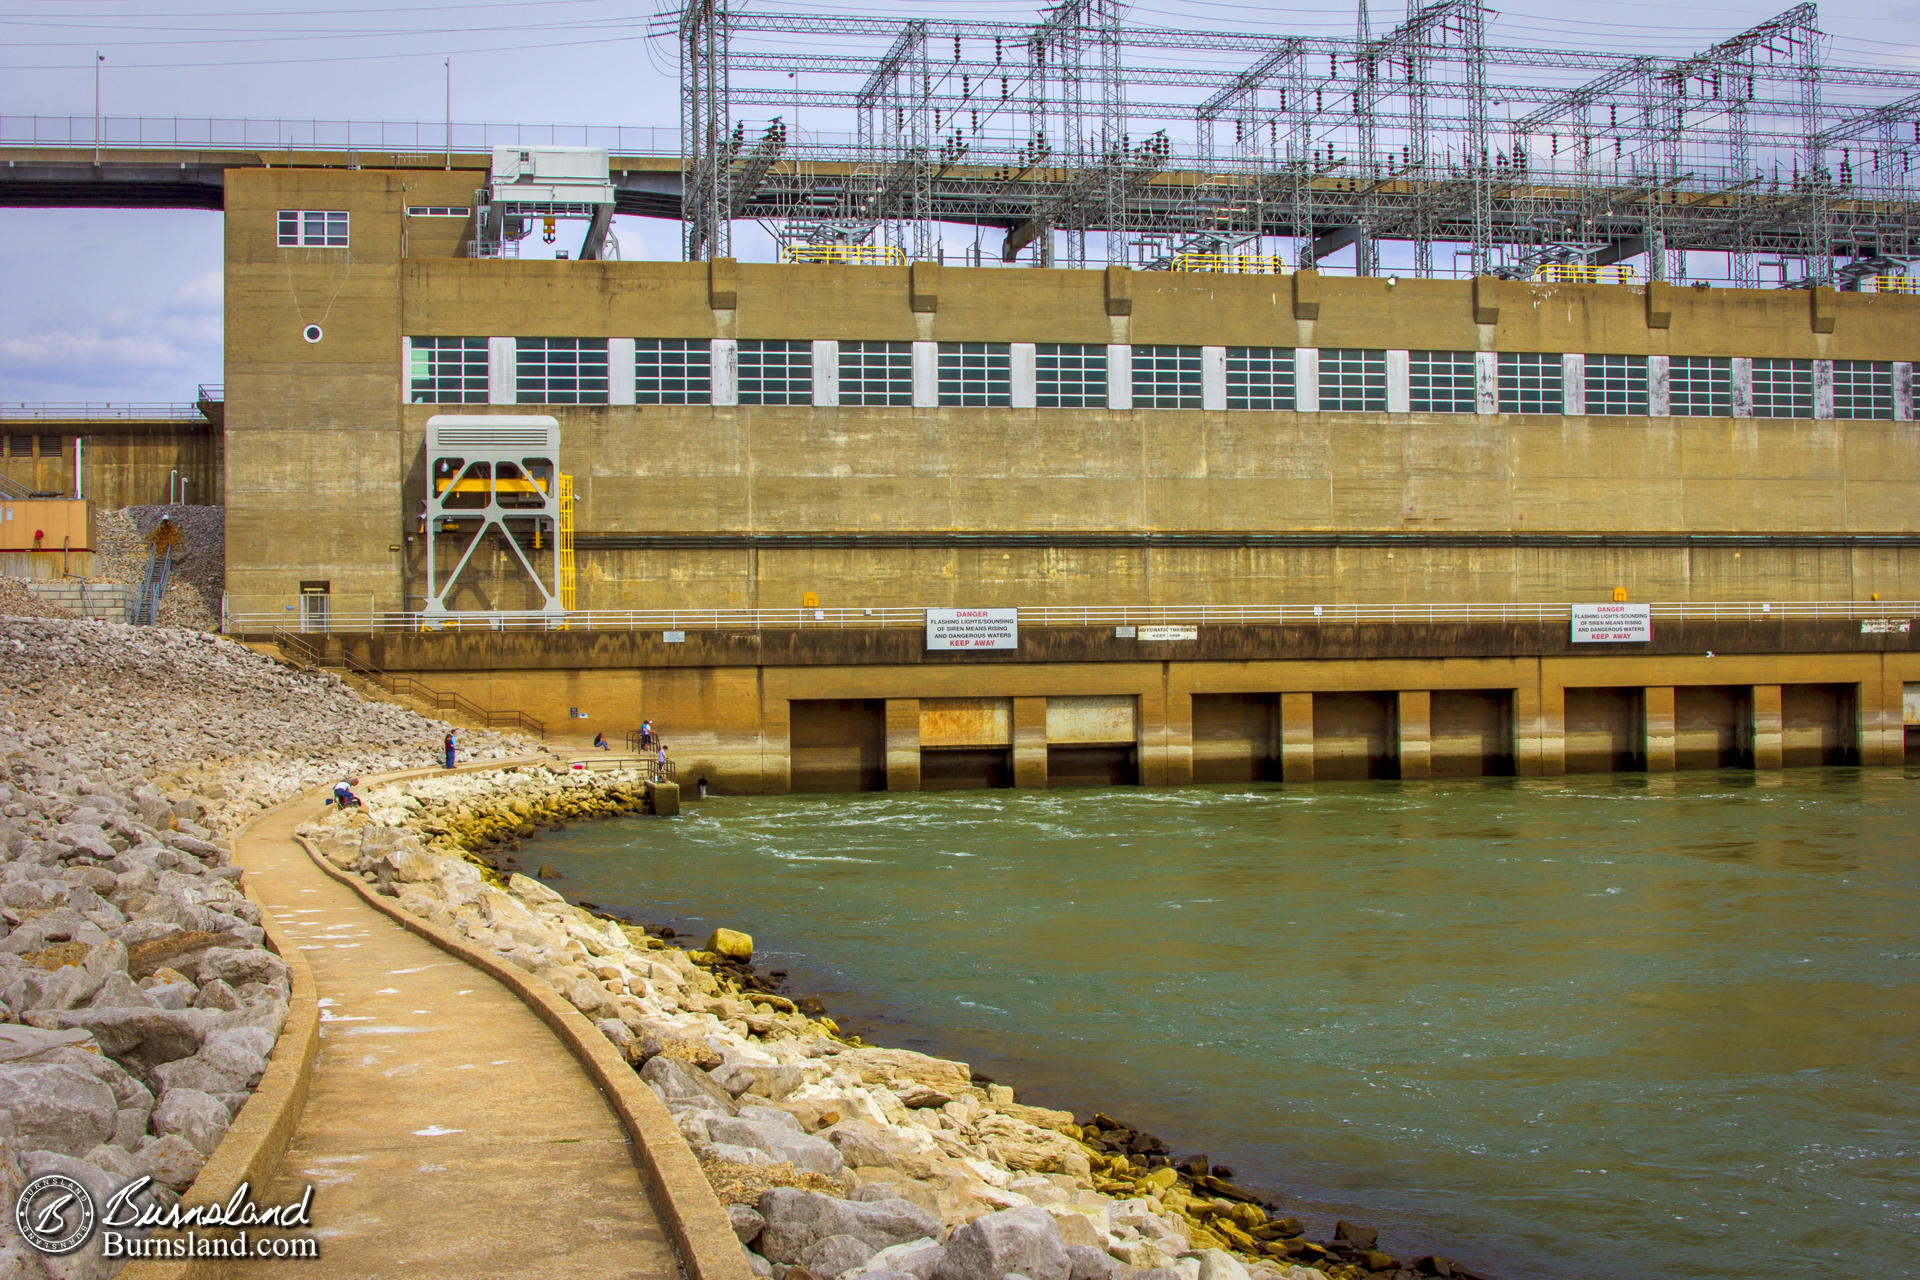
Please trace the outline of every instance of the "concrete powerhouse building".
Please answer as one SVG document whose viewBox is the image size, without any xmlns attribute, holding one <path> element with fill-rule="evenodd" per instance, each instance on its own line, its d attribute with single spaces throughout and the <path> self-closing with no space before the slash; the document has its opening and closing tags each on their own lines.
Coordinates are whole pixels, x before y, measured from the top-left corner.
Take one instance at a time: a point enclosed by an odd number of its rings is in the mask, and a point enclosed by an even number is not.
<svg viewBox="0 0 1920 1280">
<path fill-rule="evenodd" d="M 666 729 L 686 780 L 745 790 L 1231 780 L 1901 761 L 1920 675 L 1910 629 L 1859 604 L 1920 599 L 1919 454 L 1911 363 L 1920 353 L 1920 296 L 1645 285 L 913 266 L 555 261 L 471 256 L 482 230 L 472 170 L 251 168 L 226 173 L 225 495 L 232 625 L 255 633 L 302 618 L 375 663 L 562 726 L 621 733 L 649 715 Z M 453 436 L 429 458 L 429 422 L 451 417 L 551 419 L 559 447 L 531 442 L 497 475 L 476 470 Z M 549 518 L 560 473 L 571 477 L 574 607 L 647 616 L 527 630 L 522 613 L 560 599 Z M 1017 649 L 929 650 L 920 608 L 1020 608 Z M 1658 601 L 1647 641 L 1574 643 L 1564 605 Z M 439 606 L 453 611 L 427 631 L 354 620 Z M 1842 602 L 1812 617 L 1795 602 Z"/>
</svg>

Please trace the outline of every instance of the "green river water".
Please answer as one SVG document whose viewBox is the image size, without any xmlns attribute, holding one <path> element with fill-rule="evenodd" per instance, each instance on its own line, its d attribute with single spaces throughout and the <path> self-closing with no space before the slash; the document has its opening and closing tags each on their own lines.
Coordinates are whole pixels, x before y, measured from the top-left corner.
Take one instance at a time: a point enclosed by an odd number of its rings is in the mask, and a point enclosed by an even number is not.
<svg viewBox="0 0 1920 1280">
<path fill-rule="evenodd" d="M 1506 1280 L 1920 1276 L 1920 768 L 1895 769 L 1225 787 L 710 799 L 673 820 L 635 818 L 545 834 L 518 857 L 558 868 L 565 894 L 701 937 L 719 923 L 752 933 L 760 969 L 778 968 L 866 1039 L 964 1059 L 1036 1103 L 1111 1114 L 1160 1135 L 1179 1152 L 1204 1151 L 1322 1230 L 1342 1215 L 1380 1228 L 1382 1247 L 1402 1257 L 1438 1251 Z"/>
</svg>

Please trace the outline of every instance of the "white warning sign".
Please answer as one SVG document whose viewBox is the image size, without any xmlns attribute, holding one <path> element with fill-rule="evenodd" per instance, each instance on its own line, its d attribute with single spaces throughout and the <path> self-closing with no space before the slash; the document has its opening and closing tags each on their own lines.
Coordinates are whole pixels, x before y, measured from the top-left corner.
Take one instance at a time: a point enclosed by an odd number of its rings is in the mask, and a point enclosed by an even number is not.
<svg viewBox="0 0 1920 1280">
<path fill-rule="evenodd" d="M 1604 642 L 1608 643 L 1631 642 L 1647 643 L 1651 641 L 1651 622 L 1650 605 L 1626 603 L 1597 603 L 1571 605 L 1571 642 L 1576 643 Z"/>
<path fill-rule="evenodd" d="M 1018 648 L 1018 609 L 930 609 L 926 611 L 926 649 L 931 650 L 1014 650 Z"/>
</svg>

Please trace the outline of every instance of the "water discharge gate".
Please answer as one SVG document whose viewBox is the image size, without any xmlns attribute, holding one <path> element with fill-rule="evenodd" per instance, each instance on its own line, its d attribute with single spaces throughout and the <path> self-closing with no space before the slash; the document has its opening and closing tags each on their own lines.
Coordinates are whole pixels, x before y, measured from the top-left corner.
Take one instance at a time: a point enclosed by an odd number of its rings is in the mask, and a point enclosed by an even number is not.
<svg viewBox="0 0 1920 1280">
<path fill-rule="evenodd" d="M 455 600 L 473 600 L 481 612 L 498 612 L 499 600 L 490 600 L 468 573 L 476 553 L 493 533 L 509 561 L 524 571 L 526 582 L 539 598 L 533 608 L 545 614 L 563 614 L 571 604 L 568 587 L 573 576 L 570 539 L 560 537 L 569 498 L 567 477 L 558 476 L 559 428 L 555 419 L 545 415 L 489 416 L 436 414 L 427 424 L 425 516 L 427 600 L 423 613 L 429 620 L 477 610 L 457 608 Z M 442 545 L 453 562 L 442 575 Z"/>
</svg>

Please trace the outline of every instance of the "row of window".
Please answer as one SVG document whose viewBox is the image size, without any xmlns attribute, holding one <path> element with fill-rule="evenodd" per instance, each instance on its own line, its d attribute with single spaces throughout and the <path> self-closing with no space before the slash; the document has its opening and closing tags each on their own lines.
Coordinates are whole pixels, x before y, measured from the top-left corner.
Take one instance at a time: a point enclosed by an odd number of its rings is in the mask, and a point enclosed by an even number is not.
<svg viewBox="0 0 1920 1280">
<path fill-rule="evenodd" d="M 519 403 L 602 404 L 609 402 L 609 347 L 606 338 L 516 339 L 515 398 Z M 417 403 L 485 403 L 488 399 L 488 340 L 484 338 L 413 338 L 410 398 Z M 710 344 L 704 339 L 635 339 L 634 399 L 637 404 L 708 404 L 712 393 Z M 810 341 L 744 339 L 737 344 L 738 402 L 744 405 L 807 405 L 813 400 L 813 353 Z M 845 340 L 838 344 L 839 404 L 849 406 L 910 406 L 913 402 L 911 343 Z M 1011 345 L 1003 343 L 940 343 L 938 347 L 938 404 L 962 407 L 1008 407 L 1012 401 Z M 1035 346 L 1035 405 L 1045 408 L 1100 408 L 1108 405 L 1108 350 L 1104 345 L 1055 343 Z M 1132 347 L 1131 384 L 1134 407 L 1152 409 L 1202 408 L 1202 355 L 1199 346 L 1141 345 Z M 1226 348 L 1226 407 L 1245 410 L 1296 409 L 1296 352 L 1287 348 Z M 1320 349 L 1317 386 L 1321 411 L 1386 412 L 1388 387 L 1386 352 L 1378 349 Z M 1412 351 L 1409 355 L 1409 409 L 1420 414 L 1477 412 L 1476 355 L 1472 352 Z M 1564 360 L 1558 353 L 1502 352 L 1497 356 L 1497 408 L 1504 414 L 1558 414 L 1566 411 Z M 1651 409 L 1648 356 L 1592 355 L 1585 358 L 1584 410 L 1587 414 L 1646 416 Z M 1733 413 L 1732 362 L 1728 357 L 1675 357 L 1669 360 L 1668 412 L 1673 416 L 1728 417 Z M 1751 414 L 1763 418 L 1813 418 L 1814 372 L 1811 360 L 1757 358 L 1752 361 Z M 1891 362 L 1833 361 L 1834 417 L 1891 420 L 1895 414 Z"/>
<path fill-rule="evenodd" d="M 349 214 L 345 211 L 279 210 L 277 216 L 277 245 L 281 247 L 349 247 Z"/>
</svg>

